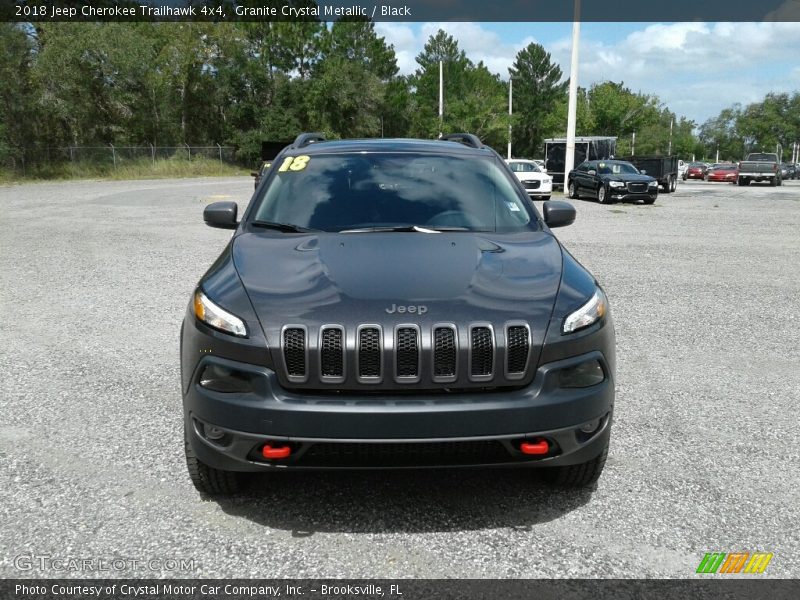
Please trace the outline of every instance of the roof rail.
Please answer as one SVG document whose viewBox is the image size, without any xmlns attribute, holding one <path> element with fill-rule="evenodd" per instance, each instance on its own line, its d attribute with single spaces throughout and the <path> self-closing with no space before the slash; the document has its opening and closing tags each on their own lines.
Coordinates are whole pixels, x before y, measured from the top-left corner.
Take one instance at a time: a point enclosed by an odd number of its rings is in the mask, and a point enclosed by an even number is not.
<svg viewBox="0 0 800 600">
<path fill-rule="evenodd" d="M 289 147 L 292 148 L 302 148 L 317 142 L 326 141 L 325 137 L 322 133 L 314 132 L 309 132 L 305 133 L 300 133 Z"/>
<path fill-rule="evenodd" d="M 443 135 L 439 139 L 441 140 L 458 142 L 474 148 L 483 148 L 484 144 L 476 135 L 468 133 L 452 133 Z"/>
</svg>

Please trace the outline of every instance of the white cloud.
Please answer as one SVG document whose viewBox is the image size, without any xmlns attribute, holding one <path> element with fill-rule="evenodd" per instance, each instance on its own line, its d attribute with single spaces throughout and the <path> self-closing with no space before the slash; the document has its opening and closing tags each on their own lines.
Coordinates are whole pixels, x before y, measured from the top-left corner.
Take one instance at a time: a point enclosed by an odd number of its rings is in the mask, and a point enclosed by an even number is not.
<svg viewBox="0 0 800 600">
<path fill-rule="evenodd" d="M 721 109 L 737 102 L 743 104 L 759 101 L 768 91 L 789 92 L 800 88 L 800 68 L 795 66 L 795 57 L 800 56 L 800 22 L 716 23 L 685 22 L 647 25 L 619 39 L 590 37 L 584 33 L 581 38 L 579 76 L 580 85 L 587 87 L 594 83 L 610 80 L 623 82 L 633 90 L 657 95 L 670 109 L 699 123 L 719 113 Z M 532 36 L 518 41 L 502 39 L 500 35 L 480 23 L 447 22 L 443 23 L 427 23 L 414 27 L 407 24 L 377 23 L 376 30 L 395 46 L 401 73 L 413 73 L 417 66 L 415 59 L 430 35 L 442 28 L 458 40 L 459 45 L 473 62 L 483 61 L 489 69 L 505 79 L 518 51 L 529 43 L 536 41 Z M 570 62 L 571 38 L 566 37 L 544 46 L 568 77 Z"/>
<path fill-rule="evenodd" d="M 424 23 L 419 29 L 419 33 L 415 34 L 411 27 L 405 24 L 381 22 L 375 25 L 376 32 L 385 38 L 387 42 L 394 45 L 401 74 L 411 74 L 417 69 L 416 57 L 422 50 L 426 41 L 440 29 L 444 30 L 458 41 L 459 46 L 474 63 L 482 61 L 491 72 L 497 73 L 505 80 L 508 75 L 508 70 L 520 49 L 537 40 L 530 35 L 520 41 L 513 43 L 502 39 L 498 33 L 485 29 L 479 23 L 462 22 Z"/>
</svg>

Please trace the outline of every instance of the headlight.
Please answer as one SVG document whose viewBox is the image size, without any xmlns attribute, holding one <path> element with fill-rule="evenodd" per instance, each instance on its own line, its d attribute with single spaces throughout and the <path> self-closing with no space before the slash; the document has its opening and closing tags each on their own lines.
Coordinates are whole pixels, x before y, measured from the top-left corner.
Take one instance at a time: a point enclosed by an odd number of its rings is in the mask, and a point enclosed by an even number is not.
<svg viewBox="0 0 800 600">
<path fill-rule="evenodd" d="M 562 330 L 562 333 L 566 334 L 574 332 L 589 326 L 593 324 L 603 317 L 604 317 L 607 311 L 607 300 L 603 292 L 598 287 L 591 299 L 577 310 L 565 318 Z"/>
<path fill-rule="evenodd" d="M 196 290 L 194 298 L 194 311 L 197 319 L 214 328 L 237 336 L 244 337 L 248 335 L 243 321 L 237 317 L 226 311 L 211 301 L 201 290 Z"/>
<path fill-rule="evenodd" d="M 658 183 L 657 181 L 652 181 L 647 185 L 650 187 L 657 187 Z"/>
<path fill-rule="evenodd" d="M 549 179 L 544 179 L 543 178 L 542 183 L 547 184 L 552 182 L 552 180 L 548 178 Z"/>
<path fill-rule="evenodd" d="M 626 186 L 624 182 L 616 181 L 610 181 L 609 183 L 609 187 L 618 188 Z"/>
</svg>

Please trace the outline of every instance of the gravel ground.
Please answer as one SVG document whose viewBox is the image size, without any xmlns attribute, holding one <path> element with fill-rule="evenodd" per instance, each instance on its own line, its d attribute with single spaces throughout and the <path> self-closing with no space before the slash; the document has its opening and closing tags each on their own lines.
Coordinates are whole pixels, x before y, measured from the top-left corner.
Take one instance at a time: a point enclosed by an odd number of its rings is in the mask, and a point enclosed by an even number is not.
<svg viewBox="0 0 800 600">
<path fill-rule="evenodd" d="M 183 463 L 178 354 L 178 329 L 194 284 L 223 247 L 230 233 L 203 226 L 201 208 L 214 198 L 247 201 L 253 184 L 247 178 L 130 182 L 68 182 L 0 187 L 0 530 L 0 577 L 91 576 L 96 573 L 19 569 L 19 557 L 129 559 L 128 566 L 110 575 L 231 577 L 691 577 L 704 553 L 764 550 L 775 554 L 765 576 L 790 577 L 800 574 L 800 453 L 796 442 L 800 396 L 800 181 L 777 188 L 688 182 L 650 207 L 577 201 L 578 221 L 556 234 L 603 283 L 613 304 L 618 336 L 618 392 L 610 460 L 596 490 L 580 493 L 550 490 L 525 471 L 286 474 L 258 481 L 248 495 L 232 500 L 203 500 L 192 488 Z M 177 571 L 168 559 L 194 559 L 195 570 Z M 152 570 L 134 568 L 131 559 L 162 561 Z"/>
</svg>

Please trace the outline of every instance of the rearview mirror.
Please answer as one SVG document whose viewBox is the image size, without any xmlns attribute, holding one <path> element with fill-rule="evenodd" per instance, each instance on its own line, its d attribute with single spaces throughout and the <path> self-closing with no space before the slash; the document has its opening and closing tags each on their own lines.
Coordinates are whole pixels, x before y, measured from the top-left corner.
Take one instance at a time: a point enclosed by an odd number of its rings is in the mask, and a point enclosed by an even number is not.
<svg viewBox="0 0 800 600">
<path fill-rule="evenodd" d="M 225 229 L 234 229 L 238 226 L 237 218 L 238 206 L 235 202 L 229 201 L 221 201 L 212 203 L 206 206 L 203 213 L 203 217 L 206 224 L 211 227 Z"/>
<path fill-rule="evenodd" d="M 593 176 L 597 175 L 597 171 L 593 169 L 592 169 L 588 171 L 588 174 Z"/>
<path fill-rule="evenodd" d="M 573 205 L 567 202 L 555 200 L 557 201 L 545 201 L 543 204 L 543 212 L 545 223 L 551 228 L 567 226 L 573 223 L 576 217 L 576 211 Z"/>
</svg>

